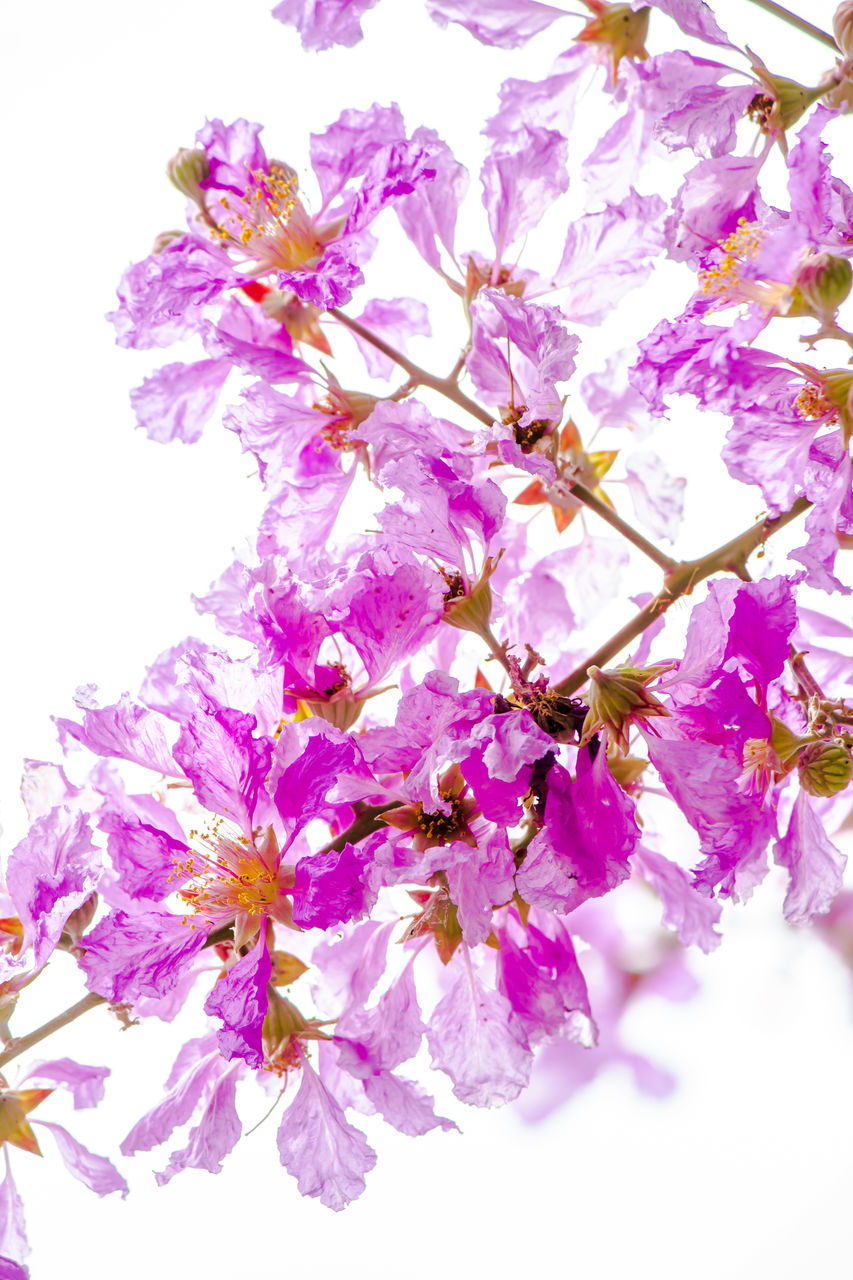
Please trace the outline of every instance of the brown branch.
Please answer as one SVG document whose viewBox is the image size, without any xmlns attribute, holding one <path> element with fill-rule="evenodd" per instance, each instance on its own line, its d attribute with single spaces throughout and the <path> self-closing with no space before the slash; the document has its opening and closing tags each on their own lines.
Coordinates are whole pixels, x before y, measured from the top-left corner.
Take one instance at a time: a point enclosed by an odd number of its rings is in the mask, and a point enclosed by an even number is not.
<svg viewBox="0 0 853 1280">
<path fill-rule="evenodd" d="M 8 1047 L 0 1056 L 0 1068 L 55 1032 L 68 1025 L 90 1009 L 106 1003 L 106 998 L 94 993 L 89 993 L 64 1012 L 23 1037 L 13 1039 Z"/>
<path fill-rule="evenodd" d="M 731 572 L 741 577 L 746 571 L 746 559 L 773 534 L 796 518 L 812 505 L 807 498 L 796 499 L 790 510 L 776 517 L 760 521 L 715 550 L 696 560 L 681 562 L 668 574 L 663 589 L 627 623 L 570 675 L 553 687 L 553 692 L 563 696 L 571 695 L 586 683 L 588 669 L 592 666 L 604 666 L 641 634 L 679 598 L 690 593 L 698 583 L 719 572 Z"/>
<path fill-rule="evenodd" d="M 839 52 L 837 44 L 832 35 L 781 6 L 773 0 L 752 0 L 752 3 L 816 39 L 831 48 L 837 53 Z"/>
</svg>

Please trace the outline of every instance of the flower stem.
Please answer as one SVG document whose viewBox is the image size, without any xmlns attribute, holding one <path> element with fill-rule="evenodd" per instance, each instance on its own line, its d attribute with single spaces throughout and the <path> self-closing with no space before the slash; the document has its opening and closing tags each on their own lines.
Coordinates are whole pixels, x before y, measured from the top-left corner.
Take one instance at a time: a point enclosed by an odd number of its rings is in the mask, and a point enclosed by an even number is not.
<svg viewBox="0 0 853 1280">
<path fill-rule="evenodd" d="M 340 323 L 376 348 L 406 371 L 412 383 L 430 388 L 441 394 L 474 417 L 484 425 L 491 426 L 494 421 L 493 415 L 465 395 L 459 388 L 456 382 L 459 373 L 454 370 L 450 377 L 440 378 L 423 369 L 387 343 L 377 335 L 357 321 L 335 308 L 331 308 L 327 311 Z"/>
<path fill-rule="evenodd" d="M 571 695 L 586 684 L 589 666 L 603 666 L 640 635 L 679 598 L 690 593 L 698 583 L 717 573 L 731 572 L 743 577 L 746 559 L 774 533 L 796 518 L 812 505 L 807 498 L 799 497 L 789 510 L 771 519 L 761 520 L 733 539 L 698 559 L 679 563 L 667 575 L 663 589 L 626 624 L 579 667 L 552 689 L 554 693 L 565 696 Z"/>
<path fill-rule="evenodd" d="M 469 413 L 486 426 L 491 426 L 495 420 L 494 416 L 470 399 L 459 389 L 457 382 L 468 348 L 464 348 L 451 373 L 445 378 L 438 377 L 421 368 L 362 324 L 335 308 L 329 308 L 329 314 L 400 366 L 409 376 L 409 382 L 391 397 L 400 398 L 419 384 L 431 388 Z M 572 495 L 585 506 L 594 511 L 630 542 L 667 573 L 675 569 L 677 562 L 659 550 L 582 484 L 572 484 Z"/>
<path fill-rule="evenodd" d="M 784 8 L 773 0 L 751 0 L 754 4 L 818 40 L 838 52 L 838 48 L 834 39 L 831 35 L 815 25 Z"/>
<path fill-rule="evenodd" d="M 571 490 L 573 496 L 595 513 L 667 573 L 676 569 L 678 562 L 661 551 L 619 516 L 614 509 L 610 507 L 582 484 L 574 483 Z"/>
<path fill-rule="evenodd" d="M 105 997 L 92 993 L 88 994 L 64 1012 L 27 1035 L 12 1040 L 9 1046 L 0 1056 L 0 1067 L 13 1060 L 33 1046 L 75 1020 L 90 1009 L 106 1003 Z"/>
</svg>

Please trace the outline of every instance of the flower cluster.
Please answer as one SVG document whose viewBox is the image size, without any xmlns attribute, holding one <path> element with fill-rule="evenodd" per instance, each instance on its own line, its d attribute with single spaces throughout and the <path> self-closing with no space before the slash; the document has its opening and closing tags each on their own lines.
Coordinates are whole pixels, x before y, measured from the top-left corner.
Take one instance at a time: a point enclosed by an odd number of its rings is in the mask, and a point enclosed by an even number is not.
<svg viewBox="0 0 853 1280">
<path fill-rule="evenodd" d="M 451 148 L 427 125 L 409 132 L 396 105 L 349 111 L 311 141 L 311 179 L 267 155 L 258 124 L 209 120 L 167 168 L 186 205 L 186 223 L 124 274 L 112 318 L 121 346 L 147 350 L 194 342 L 198 358 L 160 365 L 131 395 L 139 424 L 154 441 L 193 443 L 216 415 L 256 462 L 266 506 L 252 546 L 197 603 L 222 629 L 222 648 L 187 640 L 157 657 L 139 693 L 102 706 L 87 689 L 74 719 L 56 719 L 62 749 L 86 752 L 87 769 L 30 761 L 23 784 L 31 829 L 6 858 L 0 963 L 0 1068 L 21 1052 L 9 1027 L 20 999 L 60 950 L 74 958 L 87 993 L 69 1016 L 106 1003 L 124 1023 L 196 1010 L 199 1034 L 179 1047 L 169 1079 L 120 1145 L 123 1157 L 168 1144 L 160 1184 L 190 1166 L 216 1172 L 242 1136 L 237 1095 L 259 1086 L 281 1105 L 276 1147 L 300 1191 L 338 1211 L 362 1192 L 376 1156 L 351 1113 L 376 1114 L 408 1136 L 452 1127 L 424 1085 L 432 1066 L 462 1103 L 489 1108 L 518 1098 L 533 1078 L 529 1114 L 542 1117 L 613 1061 L 628 1062 L 641 1089 L 663 1093 L 671 1078 L 623 1040 L 622 1012 L 646 990 L 683 995 L 686 948 L 715 949 L 723 901 L 744 902 L 775 863 L 785 874 L 784 918 L 796 925 L 839 910 L 845 857 L 831 838 L 850 815 L 853 661 L 835 651 L 850 628 L 807 604 L 809 590 L 849 595 L 840 553 L 853 544 L 851 335 L 839 319 L 853 282 L 853 193 L 835 171 L 827 137 L 851 104 L 851 5 L 842 3 L 834 24 L 839 57 L 818 86 L 799 86 L 732 44 L 700 0 L 637 5 L 588 0 L 586 25 L 547 3 L 427 0 L 438 23 L 458 22 L 480 41 L 511 50 L 553 23 L 569 46 L 543 81 L 507 80 L 489 121 L 478 197 Z M 681 395 L 730 423 L 720 449 L 733 483 L 758 486 L 765 511 L 744 533 L 687 561 L 659 548 L 677 538 L 685 485 L 647 441 Z M 452 297 L 458 314 L 458 358 L 447 376 L 426 371 L 407 354 L 432 331 L 423 300 L 371 294 L 369 260 L 391 218 Z M 13 1087 L 0 1075 L 0 1144 L 39 1151 L 28 1114 L 62 1084 L 81 1106 L 99 1102 L 107 1070 L 59 1060 L 33 1065 Z M 602 368 L 585 353 L 586 338 L 668 261 L 681 271 L 683 310 L 648 324 Z M 273 11 L 312 49 L 357 42 L 369 0 L 286 0 Z M 71 1171 L 99 1194 L 127 1188 L 113 1165 L 46 1120 Z M 9 1275 L 25 1275 L 22 1215 L 7 1155 L 0 1248 Z M 613 905 L 651 887 L 660 902 L 660 922 L 639 949 L 621 932 Z M 602 134 L 582 159 L 573 123 L 579 92 L 599 95 Z M 757 579 L 767 540 L 805 515 L 803 542 Z M 458 213 L 480 198 L 485 221 L 478 245 L 458 243 Z M 784 166 L 788 199 L 776 208 L 763 185 L 767 165 Z M 685 630 L 669 624 L 669 605 L 697 591 Z M 556 256 L 537 234 L 545 216 L 562 230 Z M 639 563 L 653 567 L 659 590 L 636 595 Z M 665 46 L 674 21 L 697 53 Z M 620 628 L 609 636 L 611 599 L 623 600 Z M 674 814 L 681 833 L 677 858 L 665 839 Z M 670 156 L 671 190 L 660 190 L 660 159 Z M 791 318 L 809 329 L 791 355 Z M 636 525 L 620 510 L 627 485 Z"/>
</svg>

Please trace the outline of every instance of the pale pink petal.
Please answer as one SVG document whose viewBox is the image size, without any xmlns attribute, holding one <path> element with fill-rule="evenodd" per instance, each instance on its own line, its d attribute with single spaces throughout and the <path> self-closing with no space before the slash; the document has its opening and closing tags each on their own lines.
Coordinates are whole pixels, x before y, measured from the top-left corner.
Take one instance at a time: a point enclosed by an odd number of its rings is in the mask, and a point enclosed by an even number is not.
<svg viewBox="0 0 853 1280">
<path fill-rule="evenodd" d="M 348 1123 L 343 1110 L 326 1088 L 307 1060 L 303 1058 L 301 1086 L 279 1125 L 277 1141 L 282 1164 L 297 1181 L 300 1194 L 318 1197 L 324 1205 L 338 1212 L 365 1190 L 365 1174 L 376 1164 L 376 1155 L 361 1131 Z"/>
<path fill-rule="evenodd" d="M 128 1193 L 127 1183 L 108 1159 L 90 1152 L 60 1125 L 41 1121 L 32 1121 L 41 1127 L 49 1130 L 54 1136 L 61 1156 L 66 1167 L 71 1174 L 99 1196 L 103 1196 L 114 1191 L 121 1191 L 123 1199 Z"/>
</svg>

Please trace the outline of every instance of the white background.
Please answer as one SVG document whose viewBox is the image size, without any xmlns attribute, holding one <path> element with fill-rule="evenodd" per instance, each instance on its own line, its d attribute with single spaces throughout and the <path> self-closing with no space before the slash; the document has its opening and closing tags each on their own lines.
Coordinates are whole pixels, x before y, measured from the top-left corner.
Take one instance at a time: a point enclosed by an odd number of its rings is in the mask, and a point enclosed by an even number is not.
<svg viewBox="0 0 853 1280">
<path fill-rule="evenodd" d="M 484 50 L 458 29 L 442 33 L 425 19 L 416 0 L 386 0 L 364 20 L 368 39 L 354 50 L 306 56 L 292 31 L 270 20 L 264 4 L 151 0 L 144 6 L 50 0 L 9 13 L 4 24 L 4 283 L 2 311 L 5 403 L 0 499 L 4 617 L 0 794 L 8 847 L 23 831 L 14 795 L 22 757 L 57 758 L 50 713 L 67 714 L 75 686 L 98 681 L 107 697 L 138 686 L 146 662 L 187 633 L 206 634 L 189 600 L 223 568 L 261 509 L 250 463 L 230 436 L 212 426 L 200 446 L 162 448 L 135 431 L 126 394 L 162 357 L 119 350 L 103 317 L 123 267 L 146 254 L 157 231 L 180 225 L 183 203 L 161 175 L 165 161 L 210 116 L 260 120 L 270 152 L 303 167 L 308 133 L 332 122 L 344 107 L 398 100 L 410 126 L 433 124 L 476 174 L 480 126 L 502 78 L 542 75 L 575 26 L 570 19 L 516 54 Z M 362 1200 L 337 1216 L 302 1198 L 277 1162 L 272 1122 L 240 1145 L 218 1179 L 190 1172 L 158 1192 L 144 1164 L 123 1166 L 135 1189 L 127 1202 L 99 1201 L 69 1179 L 50 1150 L 44 1162 L 15 1151 L 14 1168 L 27 1205 L 34 1280 L 83 1275 L 89 1280 L 256 1271 L 268 1276 L 516 1276 L 520 1271 L 590 1277 L 849 1276 L 853 1037 L 848 977 L 814 938 L 778 925 L 779 884 L 772 879 L 746 912 L 726 912 L 726 944 L 713 958 L 690 957 L 705 994 L 688 1004 L 644 1003 L 628 1023 L 630 1042 L 678 1074 L 682 1087 L 666 1104 L 641 1099 L 617 1071 L 542 1126 L 526 1127 L 514 1113 L 463 1113 L 463 1133 L 409 1140 L 367 1124 L 381 1158 Z M 159 1025 L 118 1033 L 100 1010 L 58 1037 L 49 1052 L 114 1065 L 117 1080 L 107 1106 L 70 1124 L 96 1151 L 107 1152 L 154 1099 L 176 1048 L 174 1032 Z M 828 63 L 820 47 L 739 0 L 715 6 L 722 24 L 780 71 L 809 81 Z M 719 446 L 706 422 L 679 446 L 700 461 L 705 490 L 688 489 L 688 503 L 707 520 L 708 498 L 725 473 L 711 470 Z M 79 979 L 56 964 L 62 1004 L 78 998 Z M 726 505 L 713 532 L 735 532 L 744 520 Z M 811 4 L 808 18 L 828 28 L 833 5 Z M 747 523 L 761 503 L 746 495 Z M 34 1023 L 55 1010 L 27 1010 Z"/>
</svg>

